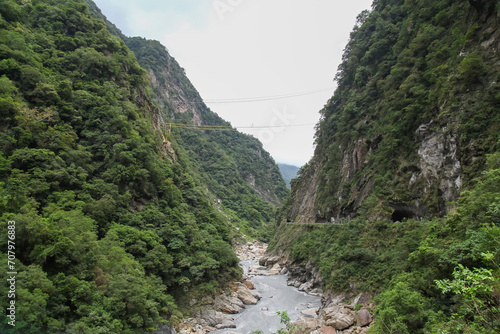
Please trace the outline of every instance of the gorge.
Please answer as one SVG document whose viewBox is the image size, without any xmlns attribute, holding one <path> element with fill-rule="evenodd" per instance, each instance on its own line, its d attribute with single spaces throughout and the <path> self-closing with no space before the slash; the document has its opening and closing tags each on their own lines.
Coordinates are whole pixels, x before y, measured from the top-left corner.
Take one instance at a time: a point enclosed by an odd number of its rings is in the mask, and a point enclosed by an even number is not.
<svg viewBox="0 0 500 334">
<path fill-rule="evenodd" d="M 1 333 L 219 333 L 259 331 L 285 333 L 500 333 L 500 5 L 494 0 L 374 0 L 372 10 L 359 14 L 336 76 L 337 89 L 320 112 L 314 155 L 287 187 L 275 161 L 256 138 L 241 133 L 207 107 L 177 61 L 160 42 L 125 36 L 90 0 L 2 0 L 0 7 L 0 230 L 15 230 L 15 241 L 0 237 L 0 254 L 15 264 L 15 326 L 5 312 L 0 318 Z M 14 275 L 2 267 L 0 277 L 5 282 Z M 9 296 L 10 285 L 0 284 L 0 295 Z"/>
</svg>

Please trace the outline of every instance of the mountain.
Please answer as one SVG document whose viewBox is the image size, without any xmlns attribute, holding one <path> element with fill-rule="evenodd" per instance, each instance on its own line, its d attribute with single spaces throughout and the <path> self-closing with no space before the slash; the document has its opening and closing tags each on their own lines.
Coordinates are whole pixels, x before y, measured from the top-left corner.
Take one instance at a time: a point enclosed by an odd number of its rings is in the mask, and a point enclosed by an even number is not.
<svg viewBox="0 0 500 334">
<path fill-rule="evenodd" d="M 0 11 L 0 227 L 10 238 L 0 238 L 0 252 L 9 262 L 9 273 L 0 270 L 0 278 L 12 283 L 0 285 L 0 292 L 14 308 L 0 318 L 1 333 L 149 333 L 167 321 L 181 318 L 187 301 L 217 292 L 242 275 L 232 248 L 233 240 L 245 229 L 257 235 L 274 215 L 275 208 L 288 192 L 273 160 L 257 141 L 234 131 L 229 132 L 176 129 L 164 140 L 164 122 L 190 122 L 196 113 L 201 124 L 229 125 L 205 107 L 179 66 L 157 42 L 126 38 L 99 14 L 95 5 L 79 0 L 20 1 L 2 0 Z M 158 60 L 164 76 L 156 75 L 156 82 L 164 82 L 178 95 L 159 95 L 152 75 L 137 60 L 146 66 L 145 55 L 131 51 L 126 43 L 149 45 L 159 51 Z M 191 103 L 195 98 L 202 106 L 184 111 Z M 220 182 L 228 182 L 227 193 Z"/>
<path fill-rule="evenodd" d="M 296 166 L 286 164 L 282 163 L 278 163 L 278 166 L 283 177 L 289 189 L 291 186 L 291 180 L 296 177 L 300 168 Z"/>
<path fill-rule="evenodd" d="M 321 119 L 317 127 L 315 154 L 309 163 L 301 168 L 300 176 L 293 184 L 291 197 L 281 209 L 277 223 L 280 227 L 270 246 L 271 250 L 288 258 L 289 267 L 321 273 L 321 287 L 334 293 L 346 293 L 353 298 L 363 291 L 376 296 L 374 333 L 498 332 L 499 259 L 500 187 L 499 181 L 500 77 L 500 9 L 496 1 L 412 1 L 378 0 L 373 2 L 373 10 L 359 14 L 336 77 L 338 88 L 321 112 Z M 312 227 L 283 222 L 329 223 Z M 480 280 L 472 284 L 472 277 Z"/>
<path fill-rule="evenodd" d="M 127 37 L 112 23 L 108 21 L 92 0 L 86 0 L 93 15 L 103 20 L 111 33 L 121 38 L 134 53 L 140 65 L 147 70 L 151 80 L 152 98 L 159 110 L 155 128 L 165 131 L 168 123 L 174 125 L 172 132 L 165 144 L 169 151 L 185 150 L 185 157 L 201 178 L 220 207 L 231 220 L 232 224 L 247 235 L 268 241 L 272 231 L 269 224 L 273 219 L 277 207 L 290 194 L 275 162 L 259 141 L 253 137 L 239 132 L 207 107 L 186 75 L 184 70 L 161 43 L 139 37 Z M 199 125 L 207 126 L 215 130 L 198 130 Z"/>
<path fill-rule="evenodd" d="M 247 234 L 268 239 L 262 233 L 270 230 L 265 225 L 274 219 L 275 210 L 289 193 L 274 160 L 256 138 L 239 132 L 207 107 L 177 62 L 159 42 L 146 40 L 142 38 L 126 38 L 125 42 L 136 55 L 141 66 L 147 70 L 151 78 L 154 101 L 158 104 L 162 120 L 173 124 L 172 134 L 169 140 L 176 148 L 185 150 L 195 170 L 200 174 L 210 191 L 227 211 L 234 214 L 233 222 Z M 215 130 L 195 130 L 200 125 L 211 127 Z"/>
</svg>

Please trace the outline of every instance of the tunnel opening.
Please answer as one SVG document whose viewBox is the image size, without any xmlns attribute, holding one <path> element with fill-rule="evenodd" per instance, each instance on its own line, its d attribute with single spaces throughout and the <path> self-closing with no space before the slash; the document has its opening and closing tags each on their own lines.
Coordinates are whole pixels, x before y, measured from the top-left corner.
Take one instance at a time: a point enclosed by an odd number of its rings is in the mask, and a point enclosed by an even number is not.
<svg viewBox="0 0 500 334">
<path fill-rule="evenodd" d="M 407 210 L 397 209 L 392 214 L 391 218 L 393 222 L 402 222 L 405 220 L 414 218 L 414 214 L 410 211 Z"/>
</svg>

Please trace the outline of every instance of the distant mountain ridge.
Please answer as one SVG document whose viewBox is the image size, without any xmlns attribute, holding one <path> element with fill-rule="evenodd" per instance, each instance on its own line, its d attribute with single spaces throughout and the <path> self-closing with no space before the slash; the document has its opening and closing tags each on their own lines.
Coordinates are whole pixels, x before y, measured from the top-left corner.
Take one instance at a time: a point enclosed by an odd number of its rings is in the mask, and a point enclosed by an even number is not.
<svg viewBox="0 0 500 334">
<path fill-rule="evenodd" d="M 291 181 L 292 179 L 297 177 L 297 174 L 300 169 L 300 167 L 283 163 L 278 163 L 278 166 L 285 182 L 286 182 L 288 188 L 290 189 L 291 187 Z"/>
</svg>

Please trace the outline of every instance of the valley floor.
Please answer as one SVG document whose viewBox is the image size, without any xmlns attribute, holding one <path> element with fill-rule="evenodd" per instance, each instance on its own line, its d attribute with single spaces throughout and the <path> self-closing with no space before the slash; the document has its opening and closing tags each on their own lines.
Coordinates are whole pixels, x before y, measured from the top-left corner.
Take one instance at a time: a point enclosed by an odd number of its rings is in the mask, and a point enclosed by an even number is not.
<svg viewBox="0 0 500 334">
<path fill-rule="evenodd" d="M 242 282 L 235 282 L 230 285 L 231 289 L 222 293 L 214 298 L 206 297 L 202 300 L 193 300 L 192 318 L 184 319 L 178 330 L 178 334 L 196 333 L 233 334 L 257 332 L 262 333 L 275 333 L 284 328 L 302 333 L 339 333 L 360 334 L 367 333 L 368 325 L 373 321 L 370 313 L 373 306 L 370 302 L 371 296 L 363 294 L 350 299 L 345 294 L 324 294 L 318 286 L 320 279 L 313 268 L 298 268 L 289 264 L 286 257 L 266 254 L 267 245 L 257 241 L 238 244 L 236 251 L 244 274 Z M 299 275 L 298 273 L 310 269 L 314 275 Z M 281 319 L 277 312 L 285 312 L 289 322 L 282 315 Z"/>
</svg>

